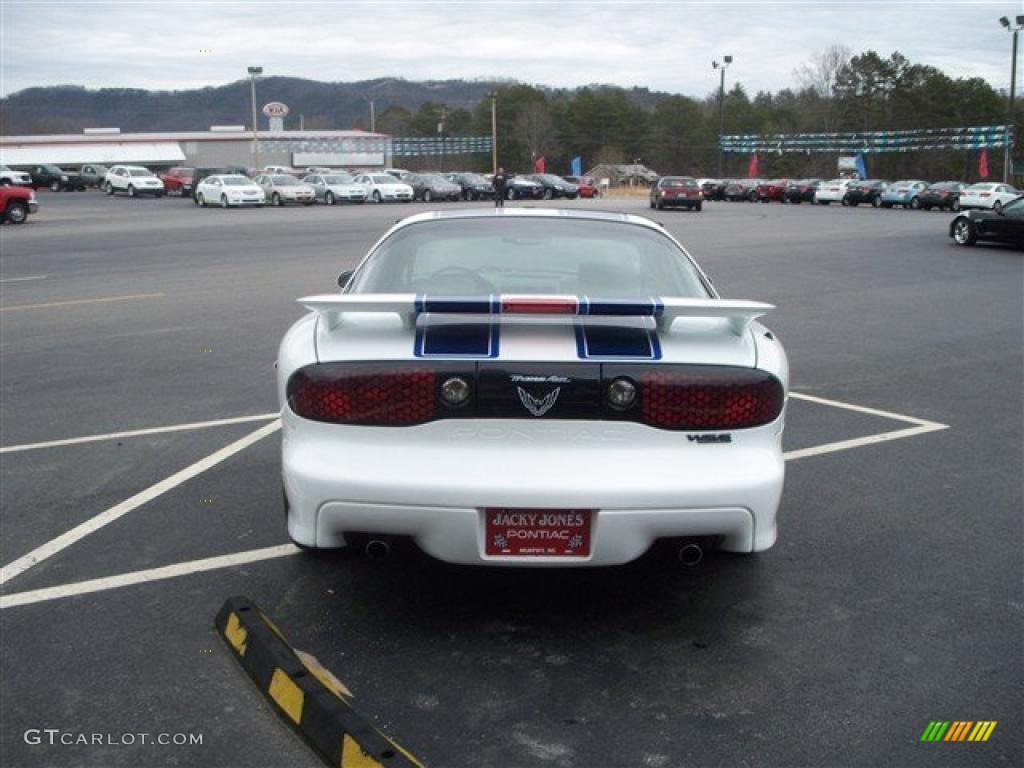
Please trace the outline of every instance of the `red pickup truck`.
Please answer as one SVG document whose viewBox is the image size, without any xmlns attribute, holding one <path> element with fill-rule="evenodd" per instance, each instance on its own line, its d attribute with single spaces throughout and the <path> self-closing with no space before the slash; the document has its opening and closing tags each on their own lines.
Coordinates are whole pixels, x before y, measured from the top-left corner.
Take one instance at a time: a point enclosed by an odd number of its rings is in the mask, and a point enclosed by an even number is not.
<svg viewBox="0 0 1024 768">
<path fill-rule="evenodd" d="M 15 224 L 21 224 L 26 221 L 30 213 L 35 213 L 38 209 L 38 204 L 33 190 L 26 187 L 2 185 L 0 189 L 0 209 L 3 221 Z"/>
</svg>

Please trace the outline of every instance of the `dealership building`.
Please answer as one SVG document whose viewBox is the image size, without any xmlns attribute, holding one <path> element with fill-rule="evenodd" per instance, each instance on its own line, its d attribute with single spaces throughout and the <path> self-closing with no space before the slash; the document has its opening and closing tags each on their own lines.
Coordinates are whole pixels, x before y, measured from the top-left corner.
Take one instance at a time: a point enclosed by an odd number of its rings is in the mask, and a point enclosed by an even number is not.
<svg viewBox="0 0 1024 768">
<path fill-rule="evenodd" d="M 88 128 L 81 134 L 16 136 L 0 136 L 0 164 L 15 167 L 49 164 L 72 167 L 88 164 L 136 164 L 158 169 L 179 165 L 206 167 L 240 166 L 250 168 L 278 165 L 300 168 L 311 166 L 369 169 L 391 167 L 393 154 L 393 141 L 390 135 L 356 130 L 260 131 L 255 135 L 243 126 L 214 126 L 207 131 L 163 133 L 121 133 L 118 128 Z"/>
</svg>

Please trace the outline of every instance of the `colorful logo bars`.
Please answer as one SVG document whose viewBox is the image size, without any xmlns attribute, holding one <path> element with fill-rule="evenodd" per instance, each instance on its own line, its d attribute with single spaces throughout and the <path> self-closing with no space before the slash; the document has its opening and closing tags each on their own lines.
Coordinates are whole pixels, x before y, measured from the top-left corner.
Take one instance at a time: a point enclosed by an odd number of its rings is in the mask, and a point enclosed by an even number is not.
<svg viewBox="0 0 1024 768">
<path fill-rule="evenodd" d="M 936 742 L 940 741 L 953 742 L 967 741 L 976 742 L 988 741 L 998 721 L 930 721 L 922 735 L 920 741 L 925 742 Z"/>
</svg>

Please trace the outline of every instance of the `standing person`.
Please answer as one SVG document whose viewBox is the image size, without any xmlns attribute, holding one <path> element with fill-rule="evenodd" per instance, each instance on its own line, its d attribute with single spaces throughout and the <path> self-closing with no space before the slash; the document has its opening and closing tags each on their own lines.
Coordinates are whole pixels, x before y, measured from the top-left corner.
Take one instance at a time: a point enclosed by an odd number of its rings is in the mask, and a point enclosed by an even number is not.
<svg viewBox="0 0 1024 768">
<path fill-rule="evenodd" d="M 495 204 L 496 208 L 503 208 L 507 183 L 507 177 L 503 168 L 499 166 L 496 173 L 493 178 L 492 182 L 495 192 Z"/>
</svg>

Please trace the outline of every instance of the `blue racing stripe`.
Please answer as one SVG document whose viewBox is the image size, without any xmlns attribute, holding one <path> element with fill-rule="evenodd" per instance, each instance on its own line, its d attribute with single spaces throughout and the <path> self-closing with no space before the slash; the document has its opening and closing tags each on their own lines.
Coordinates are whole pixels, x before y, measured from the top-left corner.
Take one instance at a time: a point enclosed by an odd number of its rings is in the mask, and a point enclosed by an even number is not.
<svg viewBox="0 0 1024 768">
<path fill-rule="evenodd" d="M 642 317 L 642 324 L 637 326 L 617 325 L 597 325 L 577 323 L 575 327 L 577 354 L 580 359 L 609 358 L 616 358 L 656 360 L 661 358 L 660 342 L 655 328 L 649 317 Z"/>
<path fill-rule="evenodd" d="M 424 315 L 417 321 L 414 346 L 414 355 L 419 357 L 497 358 L 499 351 L 499 324 L 486 321 L 480 322 L 431 322 L 429 315 Z"/>
</svg>

